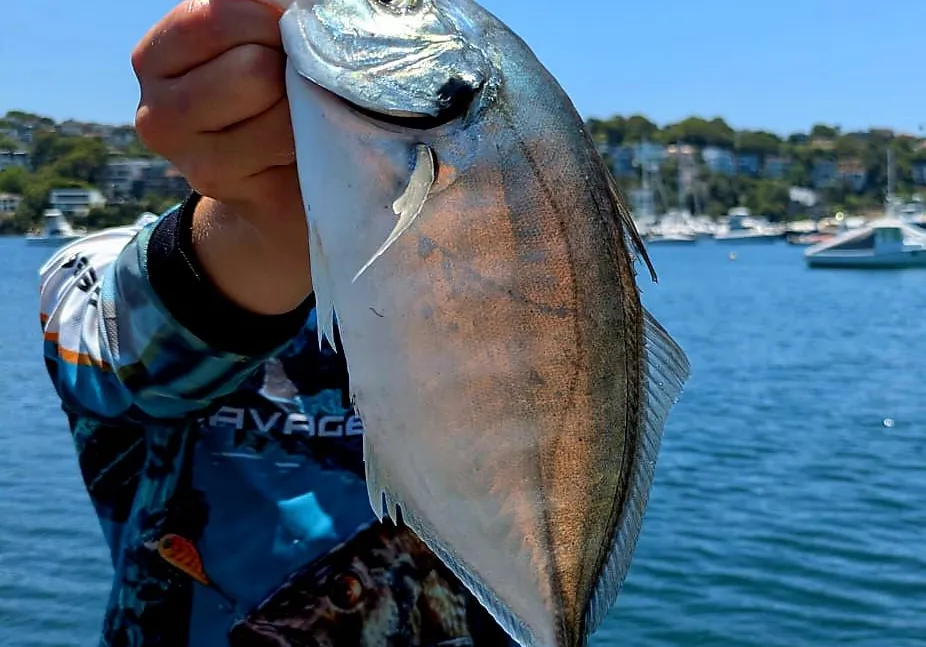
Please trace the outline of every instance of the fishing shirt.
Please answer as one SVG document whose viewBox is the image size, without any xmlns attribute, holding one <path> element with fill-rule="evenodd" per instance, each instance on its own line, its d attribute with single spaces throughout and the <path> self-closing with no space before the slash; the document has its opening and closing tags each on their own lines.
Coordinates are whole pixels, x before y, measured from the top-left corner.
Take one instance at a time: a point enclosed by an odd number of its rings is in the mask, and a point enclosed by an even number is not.
<svg viewBox="0 0 926 647">
<path fill-rule="evenodd" d="M 113 586 L 102 620 L 100 644 L 108 647 L 373 646 L 418 646 L 513 645 L 472 596 L 408 530 L 375 521 L 366 492 L 362 453 L 363 424 L 351 405 L 345 359 L 319 340 L 313 296 L 291 313 L 265 317 L 242 309 L 221 295 L 203 272 L 192 250 L 191 227 L 196 194 L 160 216 L 90 235 L 60 248 L 40 270 L 41 318 L 46 366 L 68 420 L 84 483 L 112 556 Z"/>
</svg>

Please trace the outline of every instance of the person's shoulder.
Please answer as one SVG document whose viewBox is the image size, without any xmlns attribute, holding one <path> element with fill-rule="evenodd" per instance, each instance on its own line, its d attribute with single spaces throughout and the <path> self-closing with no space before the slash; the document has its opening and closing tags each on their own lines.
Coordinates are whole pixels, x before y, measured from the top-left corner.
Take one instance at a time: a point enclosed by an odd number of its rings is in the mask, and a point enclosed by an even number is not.
<svg viewBox="0 0 926 647">
<path fill-rule="evenodd" d="M 39 270 L 39 275 L 45 277 L 63 267 L 67 267 L 82 257 L 86 263 L 92 258 L 99 259 L 116 255 L 132 240 L 142 231 L 152 228 L 162 219 L 175 211 L 181 205 L 175 205 L 160 215 L 146 211 L 130 224 L 102 229 L 85 235 L 57 249 L 55 253 L 45 261 Z"/>
</svg>

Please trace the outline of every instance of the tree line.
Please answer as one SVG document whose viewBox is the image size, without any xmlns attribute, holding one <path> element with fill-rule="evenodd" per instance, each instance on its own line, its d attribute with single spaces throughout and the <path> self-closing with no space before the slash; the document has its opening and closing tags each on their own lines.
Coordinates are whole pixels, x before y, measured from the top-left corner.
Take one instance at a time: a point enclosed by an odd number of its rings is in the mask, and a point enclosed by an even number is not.
<svg viewBox="0 0 926 647">
<path fill-rule="evenodd" d="M 815 124 L 808 132 L 783 135 L 761 130 L 735 130 L 724 119 L 693 117 L 661 127 L 642 115 L 616 116 L 605 119 L 590 118 L 587 123 L 592 136 L 605 150 L 646 141 L 666 145 L 683 144 L 702 149 L 711 145 L 741 154 L 752 153 L 764 158 L 777 155 L 791 161 L 785 177 L 778 179 L 737 175 L 729 176 L 708 172 L 699 156 L 696 193 L 686 197 L 688 208 L 716 216 L 727 212 L 731 207 L 743 205 L 774 218 L 785 218 L 790 214 L 789 186 L 812 187 L 814 163 L 823 160 L 857 160 L 865 171 L 864 187 L 859 190 L 841 181 L 818 191 L 827 211 L 860 212 L 882 206 L 887 182 L 887 150 L 893 150 L 897 194 L 907 197 L 915 192 L 913 169 L 915 162 L 926 162 L 926 148 L 922 139 L 882 129 L 844 133 L 838 126 Z M 101 138 L 60 134 L 53 119 L 13 110 L 0 120 L 0 132 L 13 124 L 30 124 L 34 131 L 31 144 L 26 148 L 31 162 L 28 168 L 12 166 L 0 172 L 0 192 L 23 196 L 15 216 L 0 223 L 0 233 L 20 233 L 39 226 L 52 188 L 99 187 L 112 152 Z M 144 211 L 160 212 L 173 201 L 170 197 L 150 196 L 92 211 L 85 225 L 93 228 L 125 223 Z M 668 197 L 677 195 L 677 159 L 669 158 L 662 167 L 661 178 Z M 125 144 L 118 153 L 130 157 L 154 157 L 136 137 Z M 7 135 L 0 134 L 0 150 L 16 150 L 21 147 Z M 617 178 L 624 190 L 638 186 L 638 178 Z"/>
<path fill-rule="evenodd" d="M 49 192 L 55 188 L 92 188 L 100 185 L 112 153 L 101 138 L 61 134 L 55 130 L 56 122 L 45 117 L 12 110 L 0 122 L 0 131 L 15 124 L 30 124 L 34 129 L 31 142 L 25 149 L 29 156 L 29 167 L 11 166 L 0 172 L 0 193 L 7 193 L 21 196 L 22 200 L 12 219 L 0 220 L 0 234 L 23 233 L 40 227 L 44 210 L 48 207 Z M 114 205 L 92 211 L 83 224 L 92 229 L 131 222 L 144 211 L 159 211 L 169 206 L 172 200 L 158 196 L 146 196 L 142 199 Z M 123 155 L 134 157 L 154 157 L 139 141 L 135 140 L 118 152 Z M 0 134 L 0 150 L 19 151 L 22 147 L 8 135 Z"/>
<path fill-rule="evenodd" d="M 886 129 L 844 132 L 839 126 L 815 124 L 808 131 L 783 135 L 763 130 L 736 130 L 721 118 L 692 117 L 661 127 L 642 115 L 623 116 L 617 115 L 606 119 L 590 119 L 587 124 L 595 140 L 609 149 L 617 146 L 638 144 L 645 141 L 665 145 L 685 144 L 700 149 L 712 146 L 732 151 L 736 154 L 753 154 L 762 157 L 785 157 L 790 163 L 785 176 L 779 179 L 710 173 L 700 158 L 698 164 L 698 196 L 689 196 L 689 209 L 700 204 L 703 211 L 711 215 L 720 215 L 732 207 L 742 205 L 775 218 L 785 218 L 789 213 L 789 187 L 813 188 L 813 168 L 820 161 L 858 161 L 864 175 L 864 185 L 859 189 L 844 181 L 818 189 L 818 193 L 827 212 L 844 211 L 856 213 L 880 208 L 885 198 L 888 178 L 887 154 L 889 149 L 894 153 L 895 191 L 901 197 L 911 197 L 918 188 L 914 181 L 914 164 L 926 161 L 926 142 L 920 138 Z M 662 179 L 670 196 L 676 193 L 677 161 L 670 158 L 662 168 Z M 623 188 L 631 188 L 639 184 L 636 179 L 618 178 Z"/>
</svg>

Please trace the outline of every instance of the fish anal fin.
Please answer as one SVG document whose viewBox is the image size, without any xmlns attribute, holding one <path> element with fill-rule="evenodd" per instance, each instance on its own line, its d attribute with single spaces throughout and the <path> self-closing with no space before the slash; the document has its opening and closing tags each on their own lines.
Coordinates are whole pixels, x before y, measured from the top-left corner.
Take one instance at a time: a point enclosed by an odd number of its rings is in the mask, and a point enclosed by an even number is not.
<svg viewBox="0 0 926 647">
<path fill-rule="evenodd" d="M 469 565 L 446 543 L 441 540 L 437 532 L 400 493 L 390 488 L 388 474 L 384 472 L 374 445 L 369 440 L 369 436 L 365 434 L 363 438 L 365 471 L 370 503 L 378 520 L 382 521 L 388 517 L 396 526 L 409 528 L 441 561 L 462 583 L 510 637 L 522 645 L 529 647 L 541 647 L 540 643 L 525 624 L 518 619 Z"/>
<path fill-rule="evenodd" d="M 317 228 L 310 215 L 308 220 L 310 259 L 313 292 L 315 293 L 319 349 L 326 339 L 333 350 L 338 351 L 334 333 L 335 323 L 335 311 L 333 299 L 331 278 L 328 264 Z"/>
<path fill-rule="evenodd" d="M 685 353 L 653 317 L 644 308 L 644 407 L 640 417 L 641 436 L 634 452 L 625 507 L 620 519 L 602 571 L 586 612 L 585 621 L 588 635 L 598 628 L 613 605 L 627 575 L 642 525 L 666 421 L 670 410 L 677 401 L 690 374 L 690 366 Z"/>
</svg>

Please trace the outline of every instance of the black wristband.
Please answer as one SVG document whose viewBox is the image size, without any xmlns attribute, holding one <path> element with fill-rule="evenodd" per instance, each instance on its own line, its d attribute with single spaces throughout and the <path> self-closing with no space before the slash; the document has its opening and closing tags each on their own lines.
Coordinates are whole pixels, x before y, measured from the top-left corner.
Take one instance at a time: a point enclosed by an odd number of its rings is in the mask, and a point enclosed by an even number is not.
<svg viewBox="0 0 926 647">
<path fill-rule="evenodd" d="M 297 335 L 305 325 L 314 302 L 314 293 L 293 311 L 279 315 L 260 315 L 242 308 L 223 295 L 203 270 L 193 249 L 192 232 L 193 214 L 201 196 L 194 191 L 178 209 L 165 217 L 156 226 L 150 237 L 147 250 L 147 268 L 149 280 L 154 292 L 174 318 L 199 339 L 219 351 L 247 356 L 259 355 L 273 351 Z"/>
</svg>

